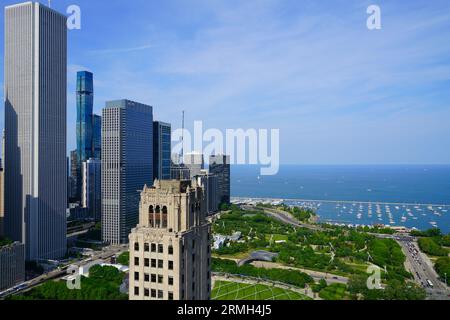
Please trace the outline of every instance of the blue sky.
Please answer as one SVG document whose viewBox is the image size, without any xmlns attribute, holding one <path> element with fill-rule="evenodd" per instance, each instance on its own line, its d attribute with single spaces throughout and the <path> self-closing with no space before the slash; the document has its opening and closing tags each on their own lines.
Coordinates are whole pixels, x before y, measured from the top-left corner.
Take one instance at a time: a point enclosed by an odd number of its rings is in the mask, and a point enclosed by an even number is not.
<svg viewBox="0 0 450 320">
<path fill-rule="evenodd" d="M 95 109 L 99 114 L 106 100 L 126 98 L 153 105 L 155 109 L 155 118 L 172 123 L 175 128 L 181 126 L 181 111 L 186 109 L 188 128 L 196 120 L 203 120 L 205 128 L 253 128 L 280 129 L 281 143 L 281 164 L 349 164 L 450 163 L 450 2 L 446 0 L 379 1 L 333 0 L 324 1 L 302 0 L 173 0 L 169 1 L 127 0 L 52 0 L 52 7 L 63 13 L 70 4 L 80 5 L 82 13 L 82 30 L 69 30 L 68 93 L 68 149 L 75 149 L 75 72 L 86 69 L 95 73 Z M 382 31 L 369 31 L 366 26 L 366 8 L 372 4 L 380 5 L 382 12 Z M 3 88 L 3 58 L 0 56 L 0 80 Z M 1 0 L 3 6 L 18 2 Z M 0 123 L 3 128 L 3 104 Z M 3 30 L 0 45 L 3 50 Z"/>
</svg>

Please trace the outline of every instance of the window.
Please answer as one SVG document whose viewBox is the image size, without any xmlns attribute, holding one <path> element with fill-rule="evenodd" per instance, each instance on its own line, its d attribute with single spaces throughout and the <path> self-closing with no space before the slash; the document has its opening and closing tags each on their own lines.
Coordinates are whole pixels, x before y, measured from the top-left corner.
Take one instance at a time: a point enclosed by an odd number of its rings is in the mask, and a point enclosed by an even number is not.
<svg viewBox="0 0 450 320">
<path fill-rule="evenodd" d="M 169 255 L 173 255 L 173 247 L 171 244 L 168 248 L 168 251 Z"/>
<path fill-rule="evenodd" d="M 158 290 L 158 299 L 163 299 L 164 295 L 162 290 Z"/>
<path fill-rule="evenodd" d="M 163 253 L 164 252 L 163 247 L 162 243 L 161 245 L 160 243 L 158 246 L 158 253 Z"/>
<path fill-rule="evenodd" d="M 168 211 L 166 206 L 164 206 L 162 210 L 162 228 L 167 228 L 168 222 Z"/>
<path fill-rule="evenodd" d="M 146 243 L 144 245 L 144 250 L 145 252 L 149 252 L 150 250 L 149 245 L 150 244 Z"/>
<path fill-rule="evenodd" d="M 149 297 L 150 296 L 150 292 L 149 289 L 144 289 L 144 293 L 145 297 Z"/>
<path fill-rule="evenodd" d="M 151 259 L 151 268 L 156 268 L 156 259 Z"/>
<path fill-rule="evenodd" d="M 150 281 L 150 277 L 149 274 L 144 274 L 144 280 L 145 282 L 149 282 Z"/>
<path fill-rule="evenodd" d="M 168 295 L 168 300 L 170 301 L 174 300 L 173 292 L 169 292 Z"/>
<path fill-rule="evenodd" d="M 174 281 L 173 277 L 168 277 L 168 284 L 171 286 L 173 286 Z"/>
<path fill-rule="evenodd" d="M 195 262 L 195 254 L 192 254 L 192 261 Z"/>
<path fill-rule="evenodd" d="M 140 258 L 136 257 L 134 259 L 134 264 L 135 266 L 139 266 L 139 259 Z"/>
<path fill-rule="evenodd" d="M 156 252 L 156 244 L 153 244 L 152 242 L 151 247 L 151 252 L 154 252 L 152 253 Z"/>
<path fill-rule="evenodd" d="M 174 261 L 169 261 L 168 264 L 169 270 L 173 270 L 174 267 L 173 262 Z"/>
<path fill-rule="evenodd" d="M 135 272 L 134 275 L 134 279 L 135 281 L 139 281 L 139 272 Z"/>
<path fill-rule="evenodd" d="M 161 268 L 162 269 L 164 265 L 163 260 L 158 260 L 158 268 Z"/>
<path fill-rule="evenodd" d="M 158 275 L 158 283 L 161 284 L 163 283 L 163 276 L 162 275 Z"/>
<path fill-rule="evenodd" d="M 135 251 L 139 251 L 139 243 L 137 242 L 135 242 L 134 247 Z"/>
<path fill-rule="evenodd" d="M 134 290 L 134 294 L 138 296 L 139 294 L 139 287 L 135 287 Z"/>
<path fill-rule="evenodd" d="M 149 260 L 150 259 L 146 258 L 144 260 L 144 265 L 145 267 L 149 267 Z"/>
<path fill-rule="evenodd" d="M 153 274 L 151 276 L 151 281 L 152 283 L 156 283 L 156 276 L 157 275 Z"/>
<path fill-rule="evenodd" d="M 153 289 L 151 291 L 151 296 L 152 298 L 156 298 L 156 291 L 157 290 Z"/>
</svg>

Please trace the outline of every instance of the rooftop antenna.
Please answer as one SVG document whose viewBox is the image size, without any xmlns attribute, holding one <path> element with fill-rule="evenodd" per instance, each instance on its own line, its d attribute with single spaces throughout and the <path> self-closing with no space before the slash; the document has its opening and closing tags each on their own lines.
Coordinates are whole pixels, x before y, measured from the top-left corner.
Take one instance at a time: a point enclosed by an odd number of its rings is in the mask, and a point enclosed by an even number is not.
<svg viewBox="0 0 450 320">
<path fill-rule="evenodd" d="M 179 178 L 180 180 L 184 180 L 183 166 L 184 162 L 184 138 L 185 120 L 185 112 L 183 109 L 182 114 L 182 142 L 181 140 L 182 145 L 180 153 L 180 157 L 178 166 L 180 171 L 179 172 Z"/>
<path fill-rule="evenodd" d="M 182 141 L 181 158 L 181 163 L 184 163 L 184 137 L 185 121 L 185 112 L 183 109 L 182 114 Z"/>
</svg>

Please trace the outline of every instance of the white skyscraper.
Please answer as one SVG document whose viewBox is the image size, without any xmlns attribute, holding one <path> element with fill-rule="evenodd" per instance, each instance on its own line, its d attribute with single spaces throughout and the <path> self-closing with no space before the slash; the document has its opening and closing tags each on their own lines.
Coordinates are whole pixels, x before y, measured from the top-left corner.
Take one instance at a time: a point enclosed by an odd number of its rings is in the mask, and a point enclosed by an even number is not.
<svg viewBox="0 0 450 320">
<path fill-rule="evenodd" d="M 27 2 L 5 7 L 5 52 L 4 61 L 5 135 L 5 227 L 7 236 L 25 244 L 27 260 L 48 259 L 56 259 L 64 256 L 66 251 L 66 187 L 67 181 L 66 158 L 67 37 L 66 17 L 59 13 L 38 3 Z"/>
</svg>

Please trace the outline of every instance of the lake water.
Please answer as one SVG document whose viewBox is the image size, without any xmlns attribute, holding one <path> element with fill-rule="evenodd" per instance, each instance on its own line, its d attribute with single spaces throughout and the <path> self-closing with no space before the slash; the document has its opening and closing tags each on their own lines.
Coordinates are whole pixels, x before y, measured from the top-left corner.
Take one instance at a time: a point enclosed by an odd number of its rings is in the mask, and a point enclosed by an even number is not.
<svg viewBox="0 0 450 320">
<path fill-rule="evenodd" d="M 289 204 L 304 204 L 311 205 L 317 208 L 321 221 L 338 222 L 356 224 L 380 224 L 413 227 L 420 229 L 427 229 L 433 227 L 439 227 L 445 232 L 450 232 L 450 165 L 411 165 L 407 166 L 398 165 L 394 166 L 282 166 L 278 175 L 274 176 L 259 176 L 259 167 L 253 166 L 236 166 L 232 168 L 232 197 L 238 197 L 290 199 Z"/>
</svg>

